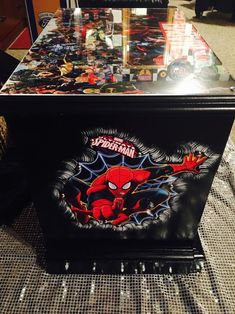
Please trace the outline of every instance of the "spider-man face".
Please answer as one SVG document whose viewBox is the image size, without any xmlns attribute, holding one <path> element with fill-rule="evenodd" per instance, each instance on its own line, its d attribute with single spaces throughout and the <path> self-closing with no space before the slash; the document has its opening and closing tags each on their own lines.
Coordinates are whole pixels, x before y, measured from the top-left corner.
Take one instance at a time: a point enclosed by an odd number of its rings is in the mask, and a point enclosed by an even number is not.
<svg viewBox="0 0 235 314">
<path fill-rule="evenodd" d="M 108 188 L 111 193 L 116 197 L 122 197 L 127 194 L 130 190 L 132 186 L 133 174 L 132 170 L 127 168 L 128 167 L 121 166 L 117 166 L 119 167 L 114 167 L 108 170 L 106 174 L 106 179 Z"/>
</svg>

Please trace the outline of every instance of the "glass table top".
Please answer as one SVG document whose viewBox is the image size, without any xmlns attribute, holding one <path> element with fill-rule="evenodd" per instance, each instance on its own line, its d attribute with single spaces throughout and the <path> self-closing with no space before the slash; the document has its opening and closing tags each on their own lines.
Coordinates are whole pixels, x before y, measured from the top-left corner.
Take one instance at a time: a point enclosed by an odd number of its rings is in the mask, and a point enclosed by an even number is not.
<svg viewBox="0 0 235 314">
<path fill-rule="evenodd" d="M 1 90 L 1 94 L 48 94 L 101 95 L 199 95 L 208 94 L 233 95 L 235 85 L 230 75 L 192 24 L 186 21 L 183 12 L 175 8 L 162 9 L 144 8 L 128 8 L 121 9 L 115 8 L 83 9 L 78 8 L 74 9 L 59 9 L 41 34 Z"/>
</svg>

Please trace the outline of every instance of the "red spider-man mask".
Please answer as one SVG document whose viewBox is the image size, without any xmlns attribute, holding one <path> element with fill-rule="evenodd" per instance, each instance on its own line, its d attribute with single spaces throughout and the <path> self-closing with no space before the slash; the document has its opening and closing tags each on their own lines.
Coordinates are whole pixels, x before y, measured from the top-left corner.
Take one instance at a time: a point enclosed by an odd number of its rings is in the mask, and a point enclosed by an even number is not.
<svg viewBox="0 0 235 314">
<path fill-rule="evenodd" d="M 121 166 L 117 167 L 114 167 L 108 170 L 106 174 L 106 179 L 108 188 L 111 193 L 116 197 L 122 197 L 126 195 L 130 190 L 132 188 L 133 172 L 132 170 L 127 168 L 128 167 Z"/>
</svg>

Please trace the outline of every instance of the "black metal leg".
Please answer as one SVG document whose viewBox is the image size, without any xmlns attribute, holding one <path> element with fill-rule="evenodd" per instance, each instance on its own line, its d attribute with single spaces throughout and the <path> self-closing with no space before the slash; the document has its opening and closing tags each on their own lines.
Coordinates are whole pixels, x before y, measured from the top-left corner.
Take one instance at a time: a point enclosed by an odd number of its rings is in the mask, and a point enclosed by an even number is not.
<svg viewBox="0 0 235 314">
<path fill-rule="evenodd" d="M 197 18 L 201 18 L 203 14 L 203 8 L 201 2 L 201 0 L 196 0 L 195 7 L 195 13 Z"/>
</svg>

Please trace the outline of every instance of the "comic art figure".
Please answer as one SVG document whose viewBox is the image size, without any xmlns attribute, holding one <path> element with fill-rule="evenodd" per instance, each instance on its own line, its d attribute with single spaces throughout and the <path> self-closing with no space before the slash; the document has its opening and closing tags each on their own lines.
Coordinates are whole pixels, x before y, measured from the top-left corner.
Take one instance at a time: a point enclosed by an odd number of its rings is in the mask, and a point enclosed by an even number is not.
<svg viewBox="0 0 235 314">
<path fill-rule="evenodd" d="M 196 174 L 200 172 L 198 168 L 208 158 L 205 156 L 198 156 L 191 154 L 185 156 L 182 163 L 176 164 L 171 164 L 164 166 L 159 166 L 140 169 L 132 169 L 125 166 L 114 166 L 110 168 L 104 173 L 94 180 L 86 191 L 87 205 L 83 205 L 81 201 L 81 192 L 79 188 L 76 188 L 76 178 L 72 177 L 67 184 L 65 193 L 67 201 L 71 206 L 71 209 L 75 214 L 81 223 L 86 223 L 91 219 L 95 219 L 102 222 L 110 222 L 114 225 L 118 225 L 128 220 L 133 213 L 144 212 L 155 209 L 162 203 L 169 198 L 169 193 L 166 189 L 157 188 L 142 190 L 137 190 L 137 187 L 151 180 L 155 180 L 165 176 L 174 175 L 183 172 L 190 172 Z"/>
</svg>

